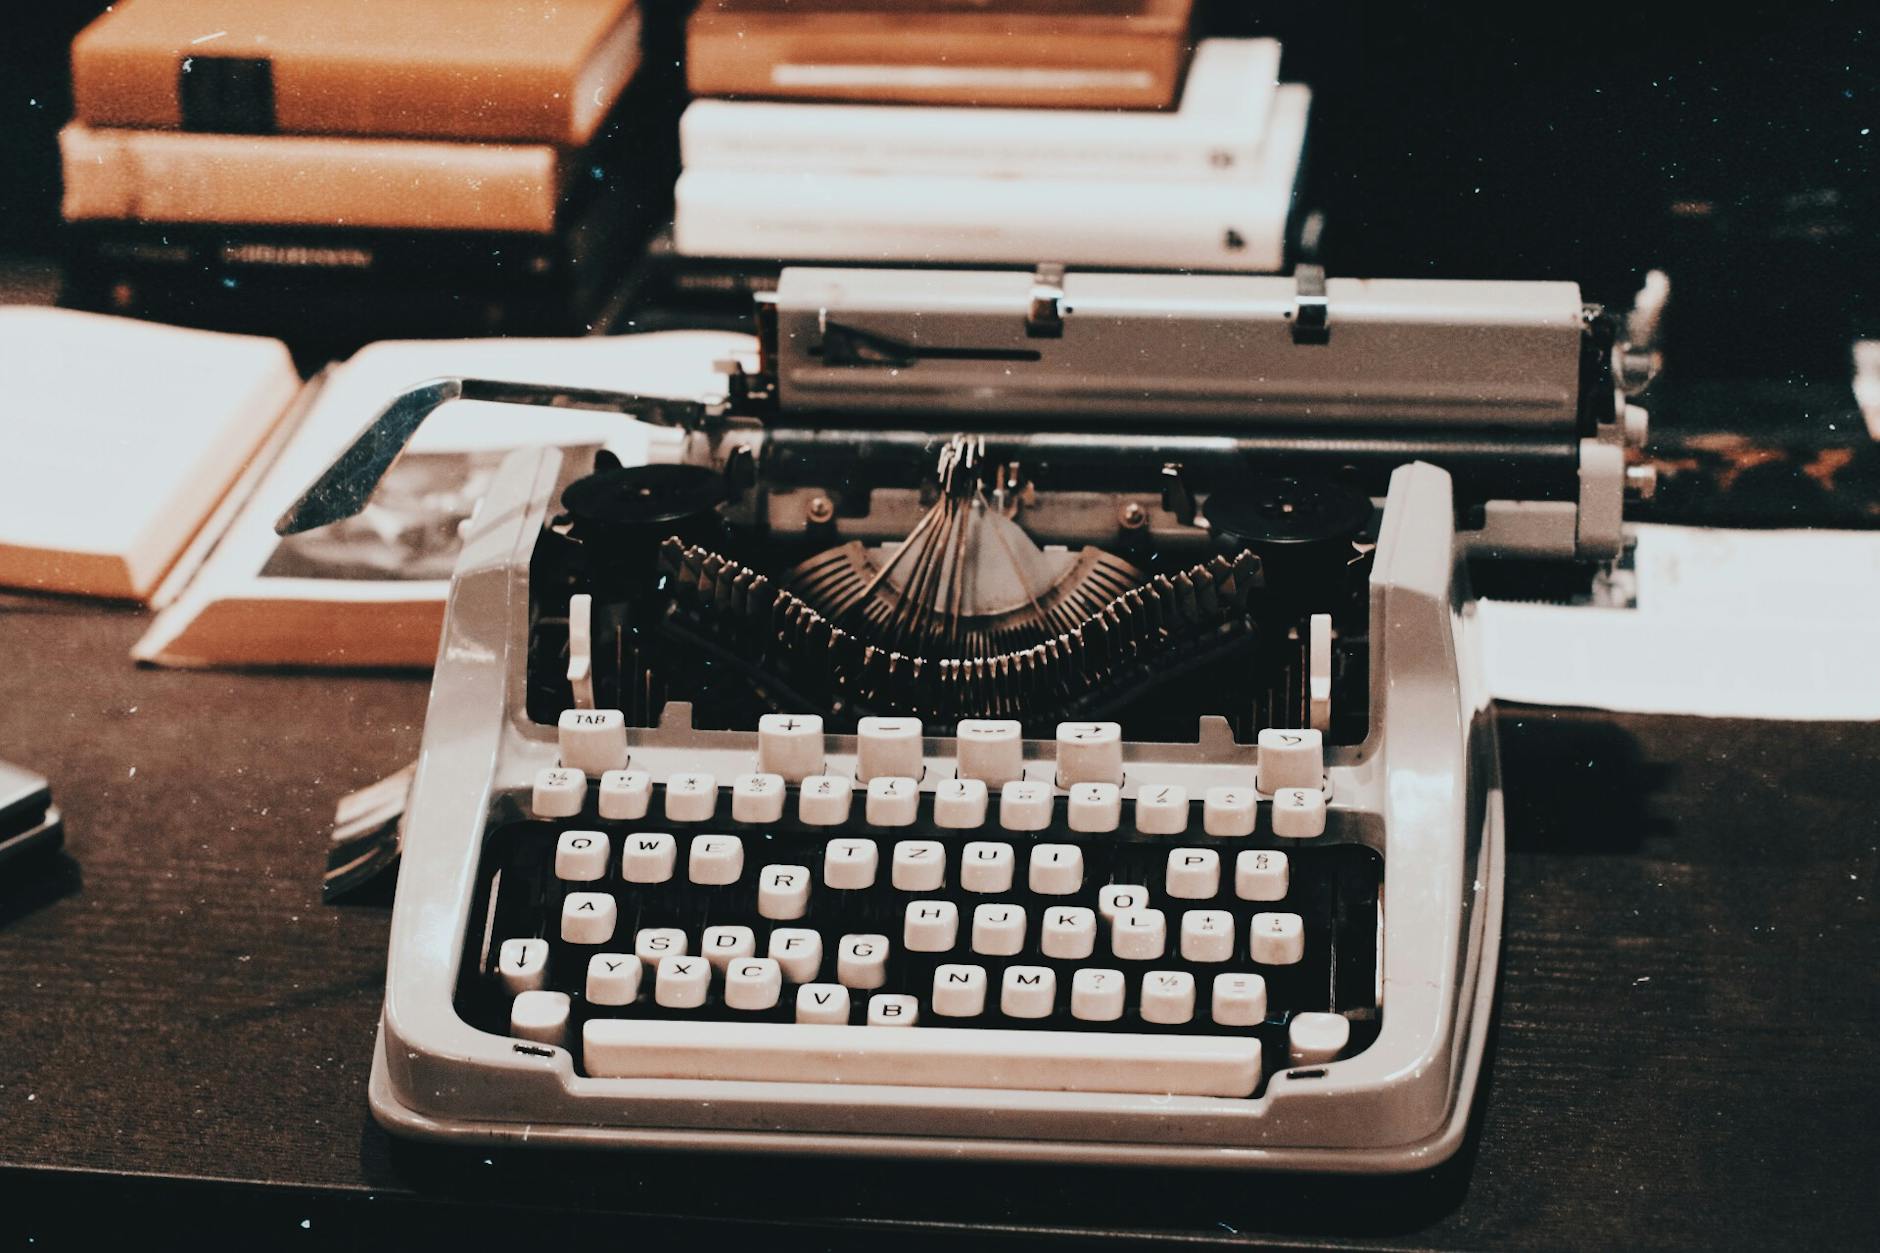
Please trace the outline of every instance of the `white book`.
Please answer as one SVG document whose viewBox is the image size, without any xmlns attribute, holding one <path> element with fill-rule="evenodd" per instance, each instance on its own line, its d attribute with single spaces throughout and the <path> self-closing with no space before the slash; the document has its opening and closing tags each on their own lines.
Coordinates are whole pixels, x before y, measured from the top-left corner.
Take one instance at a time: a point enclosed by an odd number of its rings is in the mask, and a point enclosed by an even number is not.
<svg viewBox="0 0 1880 1253">
<path fill-rule="evenodd" d="M 1305 137 L 1311 92 L 1302 85 L 1280 87 L 1258 166 L 1248 178 L 1211 181 L 1025 178 L 688 169 L 677 183 L 674 233 L 677 251 L 688 256 L 868 262 L 1038 264 L 1247 272 L 1274 272 L 1284 265 L 1286 233 Z"/>
<path fill-rule="evenodd" d="M 42 307 L 0 307 L 0 429 L 6 437 L 6 455 L 0 458 L 0 582 L 42 591 L 142 600 L 147 599 L 266 441 L 301 385 L 285 346 L 275 340 L 194 330 L 129 319 Z"/>
<path fill-rule="evenodd" d="M 273 523 L 390 400 L 421 382 L 446 374 L 687 398 L 723 392 L 715 362 L 753 349 L 751 337 L 723 332 L 680 331 L 614 337 L 392 341 L 373 344 L 328 371 L 292 436 L 240 507 L 188 586 L 158 615 L 131 655 L 140 662 L 181 666 L 430 667 L 435 657 L 450 577 L 460 545 L 460 529 L 508 450 L 530 445 L 612 449 L 628 465 L 642 461 L 657 431 L 616 414 L 465 401 L 448 403 L 421 427 L 360 516 L 286 539 L 275 534 Z"/>
<path fill-rule="evenodd" d="M 1148 177 L 1214 179 L 1242 178 L 1257 165 L 1277 87 L 1281 45 L 1270 39 L 1214 39 L 1201 42 L 1194 54 L 1178 108 L 1172 112 L 818 104 L 701 99 L 687 107 L 680 124 L 682 161 L 686 169 L 797 170 L 856 173 L 907 173 L 1001 177 Z"/>
</svg>

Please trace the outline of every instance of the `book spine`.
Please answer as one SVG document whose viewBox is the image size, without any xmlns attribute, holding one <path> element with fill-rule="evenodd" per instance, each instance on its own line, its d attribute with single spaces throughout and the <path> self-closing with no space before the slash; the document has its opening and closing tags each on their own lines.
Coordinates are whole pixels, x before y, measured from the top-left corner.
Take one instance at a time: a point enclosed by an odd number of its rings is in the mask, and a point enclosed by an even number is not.
<svg viewBox="0 0 1880 1253">
<path fill-rule="evenodd" d="M 621 185 L 601 187 L 555 234 L 172 226 L 106 221 L 71 224 L 66 228 L 67 294 L 82 305 L 191 325 L 270 330 L 316 354 L 346 351 L 372 338 L 506 333 L 579 334 L 607 318 L 627 254 L 647 228 Z"/>
<path fill-rule="evenodd" d="M 675 244 L 684 255 L 854 261 L 947 261 L 1029 265 L 1045 263 L 1268 273 L 1282 267 L 1291 188 L 1244 181 L 1176 185 L 1121 185 L 1099 181 L 796 175 L 699 170 L 683 173 L 676 191 Z"/>
<path fill-rule="evenodd" d="M 1240 177 L 1257 163 L 1266 115 L 1191 121 L 1180 114 L 1124 114 L 1066 110 L 950 110 L 703 100 L 692 103 L 681 119 L 681 148 L 684 167 L 754 170 L 816 170 L 850 173 L 908 173 L 986 177 L 1155 178 L 1203 179 Z"/>
<path fill-rule="evenodd" d="M 272 60 L 219 57 L 209 50 L 189 55 L 164 42 L 125 46 L 114 42 L 95 25 L 71 46 L 74 118 L 91 126 L 177 130 L 192 125 L 184 85 L 187 74 L 216 69 L 216 61 L 242 61 L 248 78 L 265 71 L 267 116 L 252 125 L 213 127 L 295 135 L 339 135 L 436 138 L 572 145 L 585 143 L 639 63 L 640 14 L 631 6 L 578 67 L 526 60 L 499 66 L 472 50 L 459 57 L 410 55 L 406 49 L 363 49 L 355 55 L 283 54 Z"/>
<path fill-rule="evenodd" d="M 118 223 L 84 223 L 68 230 L 66 256 L 74 278 L 131 273 L 178 289 L 268 285 L 283 289 L 411 290 L 441 300 L 451 287 L 527 293 L 567 291 L 604 276 L 618 264 L 633 233 L 619 230 L 617 221 L 596 222 L 592 232 L 585 218 L 557 235 L 443 232 L 429 235 L 376 231 L 199 228 L 183 230 Z M 450 288 L 438 286 L 439 275 L 449 276 Z"/>
<path fill-rule="evenodd" d="M 369 283 L 397 280 L 415 282 L 444 273 L 460 283 L 544 286 L 559 279 L 570 264 L 559 239 L 553 236 L 443 233 L 429 237 L 379 231 L 193 228 L 185 231 L 132 223 L 92 222 L 77 224 L 68 231 L 68 261 L 79 272 L 131 270 L 173 281 L 214 285 L 264 276 L 274 280 Z"/>
<path fill-rule="evenodd" d="M 67 220 L 112 219 L 152 222 L 292 225 L 398 229 L 547 231 L 553 229 L 560 183 L 557 150 L 543 145 L 476 145 L 393 140 L 195 134 L 186 132 L 97 129 L 74 123 L 60 137 L 64 183 L 63 215 Z"/>
<path fill-rule="evenodd" d="M 1007 107 L 1164 109 L 1174 102 L 1188 48 L 1174 36 L 1111 35 L 1026 41 L 999 34 L 909 34 L 898 40 L 826 29 L 807 34 L 732 29 L 720 22 L 701 27 L 695 20 L 688 43 L 687 82 L 693 95 Z"/>
<path fill-rule="evenodd" d="M 455 284 L 441 291 L 363 289 L 359 287 L 179 284 L 131 271 L 100 275 L 101 285 L 76 292 L 84 307 L 190 327 L 271 335 L 286 340 L 309 362 L 327 361 L 378 339 L 437 338 L 507 334 L 576 335 L 598 326 L 607 291 L 537 293 L 487 289 L 474 284 Z"/>
</svg>

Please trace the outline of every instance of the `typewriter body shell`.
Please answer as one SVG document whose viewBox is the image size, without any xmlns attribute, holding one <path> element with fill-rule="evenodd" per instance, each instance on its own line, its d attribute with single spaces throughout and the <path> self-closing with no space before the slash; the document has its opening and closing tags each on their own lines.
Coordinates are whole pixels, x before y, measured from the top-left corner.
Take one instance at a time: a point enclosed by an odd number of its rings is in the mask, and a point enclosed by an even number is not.
<svg viewBox="0 0 1880 1253">
<path fill-rule="evenodd" d="M 1105 276 L 1072 305 L 1073 282 L 1051 275 L 937 275 L 931 288 L 905 273 L 801 272 L 769 311 L 773 340 L 828 342 L 831 326 L 875 323 L 871 339 L 893 343 L 907 309 L 954 309 L 983 337 L 986 319 L 1025 322 L 1067 312 L 1067 342 L 1110 301 L 1118 317 L 1243 318 L 1280 358 L 1304 362 L 1296 381 L 1264 377 L 1246 386 L 1292 393 L 1284 421 L 1360 430 L 1387 462 L 1415 444 L 1409 432 L 1451 433 L 1541 425 L 1573 454 L 1561 488 L 1542 501 L 1483 487 L 1496 459 L 1475 464 L 1468 506 L 1459 500 L 1457 471 L 1412 453 L 1372 475 L 1382 488 L 1368 568 L 1367 720 L 1362 738 L 1327 746 L 1325 844 L 1360 843 L 1381 854 L 1374 1039 L 1354 1055 L 1303 1066 L 1269 1053 L 1256 1096 L 892 1083 L 590 1077 L 570 1049 L 525 1043 L 466 1023 L 457 1005 L 486 831 L 526 811 L 532 779 L 558 761 L 556 729 L 528 713 L 531 556 L 566 486 L 584 472 L 559 450 L 527 449 L 508 458 L 471 526 L 453 583 L 405 834 L 383 1016 L 369 1093 L 377 1119 L 402 1135 L 451 1141 L 1385 1173 L 1422 1169 L 1451 1157 L 1463 1140 L 1482 1063 L 1500 947 L 1504 838 L 1495 742 L 1464 562 L 1472 551 L 1601 560 L 1618 553 L 1625 417 L 1586 333 L 1576 289 L 1563 284 L 1330 284 L 1330 334 L 1360 341 L 1367 317 L 1382 326 L 1372 359 L 1394 344 L 1412 359 L 1429 357 L 1419 327 L 1481 349 L 1451 369 L 1411 365 L 1424 378 L 1449 373 L 1450 390 L 1418 384 L 1382 401 L 1354 383 L 1346 413 L 1315 382 L 1312 336 L 1297 333 L 1302 299 L 1288 280 Z M 909 400 L 882 369 L 832 366 L 827 352 L 765 367 L 813 415 L 850 405 L 932 433 L 952 430 L 968 364 L 940 354 L 930 396 Z M 654 724 L 626 728 L 631 764 L 659 781 L 684 770 L 731 777 L 754 767 L 752 730 L 694 728 L 689 704 L 672 699 Z M 1192 791 L 1252 777 L 1257 752 L 1221 720 L 1202 718 L 1191 741 L 1123 739 L 1127 776 L 1180 780 Z M 1136 402 L 1118 402 L 1110 415 L 1042 378 L 1027 398 L 985 387 L 968 406 L 1025 434 L 1086 422 L 1103 437 L 1144 433 Z M 1178 358 L 1166 373 L 1176 400 L 1168 428 L 1210 440 L 1233 434 L 1249 406 Z M 927 778 L 950 777 L 956 750 L 950 727 L 928 724 L 923 748 Z M 687 435 L 687 458 L 724 461 L 723 428 Z M 856 737 L 834 733 L 826 742 L 829 773 L 855 769 Z M 1050 779 L 1051 740 L 1026 738 L 1028 776 Z M 1245 326 L 1196 349 L 1193 334 L 1165 344 L 1175 355 L 1232 348 Z M 925 384 L 927 360 L 904 372 Z M 943 318 L 920 333 L 944 339 Z"/>
</svg>

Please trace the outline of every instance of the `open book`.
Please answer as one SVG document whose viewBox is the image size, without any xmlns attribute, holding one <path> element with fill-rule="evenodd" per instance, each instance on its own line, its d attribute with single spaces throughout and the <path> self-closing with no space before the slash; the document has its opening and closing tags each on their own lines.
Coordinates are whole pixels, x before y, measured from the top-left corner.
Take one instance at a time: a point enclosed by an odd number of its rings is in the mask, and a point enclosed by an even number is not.
<svg viewBox="0 0 1880 1253">
<path fill-rule="evenodd" d="M 35 306 L 0 307 L 0 432 L 5 436 L 5 456 L 0 458 L 0 584 L 53 592 L 147 601 L 276 426 L 302 384 L 285 347 L 275 340 L 192 330 L 130 319 Z"/>
<path fill-rule="evenodd" d="M 435 656 L 449 580 L 459 548 L 459 531 L 507 451 L 534 443 L 611 450 L 630 464 L 644 459 L 647 441 L 659 433 L 615 414 L 458 401 L 442 408 L 422 427 L 360 516 L 315 531 L 282 539 L 272 529 L 277 518 L 396 395 L 433 377 L 452 375 L 697 398 L 723 386 L 714 363 L 752 348 L 750 337 L 733 333 L 676 331 L 641 336 L 386 342 L 371 345 L 309 385 L 320 387 L 281 454 L 243 503 L 190 584 L 158 617 L 132 654 L 141 662 L 182 666 L 429 667 Z"/>
</svg>

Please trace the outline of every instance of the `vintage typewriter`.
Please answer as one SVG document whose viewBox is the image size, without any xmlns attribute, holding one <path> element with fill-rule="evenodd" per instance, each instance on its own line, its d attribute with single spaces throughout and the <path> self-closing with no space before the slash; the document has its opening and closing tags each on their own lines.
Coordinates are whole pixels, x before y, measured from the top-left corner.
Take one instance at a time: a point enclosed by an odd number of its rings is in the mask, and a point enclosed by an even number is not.
<svg viewBox="0 0 1880 1253">
<path fill-rule="evenodd" d="M 1409 1170 L 1444 1160 L 1464 1135 L 1492 1002 L 1500 927 L 1503 844 L 1494 729 L 1479 681 L 1466 561 L 1500 556 L 1598 565 L 1621 552 L 1628 448 L 1643 439 L 1612 323 L 1568 284 L 1076 273 L 791 270 L 759 304 L 756 360 L 729 364 L 725 398 L 695 403 L 451 378 L 397 401 L 280 524 L 302 530 L 354 512 L 424 415 L 456 397 L 616 410 L 681 432 L 666 462 L 639 466 L 542 449 L 512 455 L 471 526 L 453 584 L 406 832 L 371 1105 L 393 1130 L 437 1139 L 1365 1171 Z"/>
</svg>

